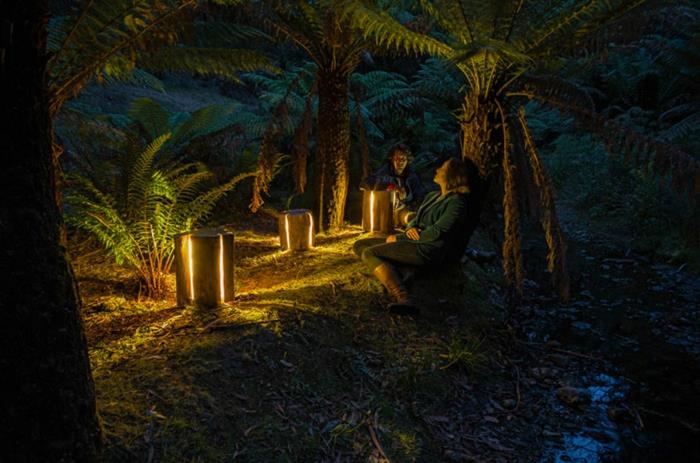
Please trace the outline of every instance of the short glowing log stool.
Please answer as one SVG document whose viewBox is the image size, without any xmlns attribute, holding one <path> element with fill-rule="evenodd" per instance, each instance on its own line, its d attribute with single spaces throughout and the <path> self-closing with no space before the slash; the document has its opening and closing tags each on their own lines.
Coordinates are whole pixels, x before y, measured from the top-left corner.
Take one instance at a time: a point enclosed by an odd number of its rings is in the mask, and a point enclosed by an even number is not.
<svg viewBox="0 0 700 463">
<path fill-rule="evenodd" d="M 393 212 L 394 192 L 390 191 L 386 191 L 364 190 L 363 197 L 363 218 L 362 222 L 363 232 L 389 234 L 394 231 L 394 221 Z"/>
<path fill-rule="evenodd" d="M 284 250 L 298 251 L 311 249 L 314 245 L 314 228 L 313 217 L 311 211 L 307 209 L 294 209 L 283 211 L 279 216 L 278 222 L 279 226 L 280 244 Z"/>
<path fill-rule="evenodd" d="M 215 307 L 234 298 L 234 234 L 231 230 L 219 229 L 201 229 L 175 236 L 175 251 L 177 302 L 178 306 L 193 305 L 200 307 Z"/>
</svg>

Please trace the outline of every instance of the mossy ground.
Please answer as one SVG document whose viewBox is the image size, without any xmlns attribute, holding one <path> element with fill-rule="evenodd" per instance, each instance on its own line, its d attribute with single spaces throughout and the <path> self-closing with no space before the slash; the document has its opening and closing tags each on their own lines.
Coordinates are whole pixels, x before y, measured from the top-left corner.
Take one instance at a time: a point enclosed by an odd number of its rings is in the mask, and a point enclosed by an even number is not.
<svg viewBox="0 0 700 463">
<path fill-rule="evenodd" d="M 489 271 L 467 262 L 459 275 L 431 276 L 417 286 L 424 292 L 425 312 L 416 318 L 392 316 L 383 310 L 382 288 L 376 280 L 362 274 L 362 263 L 351 253 L 352 244 L 360 235 L 359 229 L 349 229 L 340 235 L 319 237 L 316 249 L 305 253 L 282 253 L 274 235 L 245 232 L 236 234 L 236 299 L 233 304 L 208 313 L 175 307 L 174 292 L 170 300 L 150 301 L 140 297 L 135 275 L 110 263 L 99 253 L 73 247 L 75 266 L 84 304 L 84 315 L 99 409 L 105 436 L 105 460 L 162 462 L 277 461 L 506 461 L 519 441 L 528 448 L 527 426 L 511 413 L 521 405 L 514 367 L 506 356 L 501 312 L 487 298 L 498 270 Z M 517 438 L 508 445 L 499 443 L 493 422 Z"/>
</svg>

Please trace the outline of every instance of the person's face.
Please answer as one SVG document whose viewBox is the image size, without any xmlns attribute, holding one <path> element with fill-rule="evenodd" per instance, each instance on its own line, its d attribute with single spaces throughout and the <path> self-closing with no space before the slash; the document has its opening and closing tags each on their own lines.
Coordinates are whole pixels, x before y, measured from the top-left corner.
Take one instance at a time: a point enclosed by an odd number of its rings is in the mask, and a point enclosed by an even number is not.
<svg viewBox="0 0 700 463">
<path fill-rule="evenodd" d="M 450 160 L 446 161 L 439 167 L 436 170 L 434 178 L 434 182 L 441 186 L 446 184 L 446 174 L 448 167 L 449 161 Z"/>
<path fill-rule="evenodd" d="M 408 162 L 408 158 L 406 154 L 400 151 L 398 151 L 393 154 L 392 161 L 393 167 L 396 173 L 401 174 L 407 166 Z"/>
</svg>

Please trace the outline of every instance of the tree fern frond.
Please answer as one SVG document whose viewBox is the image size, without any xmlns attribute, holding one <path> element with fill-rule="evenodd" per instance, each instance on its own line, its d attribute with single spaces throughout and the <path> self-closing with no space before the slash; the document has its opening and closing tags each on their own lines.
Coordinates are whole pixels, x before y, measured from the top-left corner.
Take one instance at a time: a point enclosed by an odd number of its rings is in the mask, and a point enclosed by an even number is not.
<svg viewBox="0 0 700 463">
<path fill-rule="evenodd" d="M 110 85 L 115 83 L 119 83 L 134 86 L 147 87 L 158 91 L 165 92 L 165 87 L 163 81 L 162 81 L 154 75 L 140 68 L 133 68 L 126 72 L 121 73 L 113 72 L 106 72 L 102 79 L 105 84 Z"/>
<path fill-rule="evenodd" d="M 570 295 L 569 279 L 566 264 L 566 247 L 556 214 L 556 208 L 554 200 L 554 191 L 550 180 L 545 173 L 525 119 L 525 110 L 521 106 L 518 116 L 518 120 L 525 145 L 524 150 L 532 170 L 534 182 L 539 192 L 539 202 L 541 206 L 540 220 L 545 233 L 546 242 L 548 247 L 547 266 L 552 276 L 554 284 L 563 300 L 568 300 Z"/>
<path fill-rule="evenodd" d="M 232 124 L 234 120 L 232 116 L 236 109 L 231 105 L 209 105 L 193 112 L 180 123 L 173 128 L 173 134 L 168 145 L 177 148 L 189 142 L 194 138 L 210 134 Z"/>
<path fill-rule="evenodd" d="M 477 64 L 482 64 L 481 61 L 490 66 L 495 65 L 494 60 L 499 59 L 509 65 L 514 65 L 520 67 L 526 67 L 532 63 L 532 57 L 519 51 L 516 47 L 506 42 L 487 38 L 482 41 L 475 41 L 463 46 L 455 47 L 454 52 L 449 58 L 448 61 L 456 65 L 462 64 L 465 65 L 478 58 Z"/>
<path fill-rule="evenodd" d="M 263 70 L 274 73 L 280 72 L 266 57 L 256 51 L 244 49 L 217 48 L 168 47 L 166 48 L 152 49 L 140 53 L 138 62 L 139 66 L 151 71 L 161 72 L 166 71 L 181 71 L 201 75 L 222 77 L 240 83 L 239 73 L 256 70 Z"/>
<path fill-rule="evenodd" d="M 459 8 L 459 2 L 450 1 L 446 2 L 437 2 L 426 0 L 419 0 L 419 5 L 423 12 L 441 28 L 454 37 L 458 43 L 465 44 L 470 43 L 472 39 L 462 18 Z"/>
<path fill-rule="evenodd" d="M 240 48 L 247 43 L 265 40 L 271 41 L 273 39 L 258 28 L 240 24 L 217 21 L 197 21 L 194 23 L 197 40 L 197 47 L 208 48 Z"/>
<path fill-rule="evenodd" d="M 400 23 L 387 12 L 372 8 L 360 1 L 349 1 L 344 4 L 342 15 L 352 26 L 360 30 L 365 38 L 373 38 L 379 46 L 417 55 L 429 55 L 445 57 L 449 57 L 453 52 L 452 48 L 445 44 L 428 36 L 411 31 Z"/>
<path fill-rule="evenodd" d="M 444 60 L 440 60 L 435 58 L 428 58 L 425 62 L 421 63 L 420 69 L 415 76 L 412 85 L 420 94 L 433 98 L 437 98 L 454 102 L 458 101 L 460 90 L 463 85 L 459 75 L 453 73 L 451 68 L 447 67 Z"/>
<path fill-rule="evenodd" d="M 670 127 L 661 132 L 657 138 L 662 142 L 672 142 L 685 137 L 693 133 L 698 131 L 698 127 L 700 127 L 700 109 L 696 109 L 695 113 L 692 113 L 678 122 L 677 122 Z"/>
<path fill-rule="evenodd" d="M 588 92 L 575 82 L 552 75 L 546 75 L 540 76 L 525 74 L 519 78 L 513 87 L 518 87 L 527 93 L 537 95 L 537 97 L 550 102 L 558 101 L 558 106 L 568 106 L 572 108 L 577 108 L 582 111 L 594 112 L 595 108 L 594 103 Z M 515 88 L 513 93 L 517 94 L 519 89 Z"/>
<path fill-rule="evenodd" d="M 195 0 L 183 0 L 153 5 L 146 0 L 94 0 L 86 4 L 85 8 L 72 23 L 60 48 L 52 58 L 48 68 L 49 74 L 50 110 L 52 114 L 56 114 L 64 102 L 73 95 L 93 76 L 105 71 L 107 63 L 115 63 L 114 56 L 128 48 L 135 49 L 146 34 L 187 7 L 195 5 Z M 123 73 L 123 67 L 119 66 L 118 71 Z"/>
<path fill-rule="evenodd" d="M 135 121 L 141 125 L 148 135 L 151 140 L 171 131 L 169 119 L 170 115 L 163 107 L 149 98 L 139 98 L 133 100 L 129 106 L 128 115 L 131 119 Z"/>
</svg>

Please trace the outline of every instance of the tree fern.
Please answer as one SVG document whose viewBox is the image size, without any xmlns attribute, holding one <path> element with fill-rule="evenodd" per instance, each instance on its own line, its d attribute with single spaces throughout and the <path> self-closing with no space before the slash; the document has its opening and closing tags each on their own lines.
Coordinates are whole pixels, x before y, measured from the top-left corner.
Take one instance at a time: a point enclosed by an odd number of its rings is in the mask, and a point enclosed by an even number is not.
<svg viewBox="0 0 700 463">
<path fill-rule="evenodd" d="M 71 15 L 53 18 L 48 26 L 49 41 L 49 51 L 53 53 L 48 65 L 49 77 L 50 108 L 54 116 L 66 100 L 78 92 L 92 77 L 105 73 L 109 75 L 127 74 L 133 67 L 133 61 L 115 58 L 120 54 L 130 50 L 137 50 L 144 38 L 184 9 L 195 5 L 195 0 L 167 1 L 157 3 L 144 0 L 86 0 L 77 2 Z"/>
</svg>

